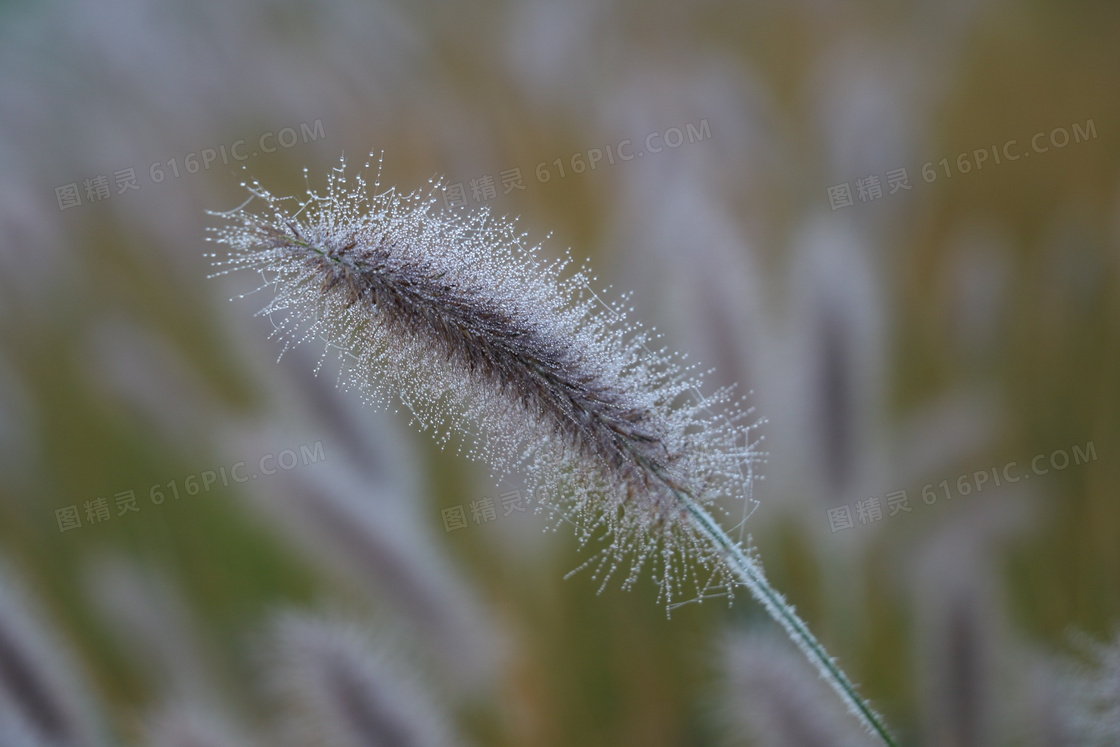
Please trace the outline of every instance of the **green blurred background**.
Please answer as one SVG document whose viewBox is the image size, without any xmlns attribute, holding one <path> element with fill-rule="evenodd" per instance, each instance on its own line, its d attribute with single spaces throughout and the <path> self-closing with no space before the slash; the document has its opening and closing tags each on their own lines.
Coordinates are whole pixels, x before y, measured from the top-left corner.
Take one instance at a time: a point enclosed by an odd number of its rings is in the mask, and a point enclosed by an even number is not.
<svg viewBox="0 0 1120 747">
<path fill-rule="evenodd" d="M 770 575 L 908 744 L 1052 744 L 1042 720 L 1076 631 L 1104 638 L 1120 620 L 1120 398 L 1120 98 L 1120 6 L 1105 2 L 797 3 L 379 3 L 248 0 L 232 3 L 113 0 L 0 4 L 0 546 L 10 572 L 34 593 L 103 712 L 111 741 L 143 742 L 145 713 L 168 698 L 167 671 L 145 669 L 143 643 L 98 603 L 116 560 L 156 572 L 177 595 L 223 705 L 249 725 L 268 720 L 253 651 L 264 620 L 281 608 L 337 611 L 396 630 L 466 743 L 492 745 L 694 745 L 751 743 L 722 647 L 727 637 L 771 626 L 745 594 L 665 611 L 648 579 L 630 593 L 570 571 L 588 557 L 569 533 L 530 511 L 504 516 L 498 495 L 521 485 L 440 450 L 400 414 L 377 412 L 311 374 L 314 356 L 278 356 L 254 298 L 228 302 L 253 282 L 208 278 L 207 214 L 241 204 L 239 163 L 220 154 L 240 139 L 248 171 L 280 195 L 321 183 L 339 156 L 384 152 L 382 183 L 411 191 L 439 175 L 462 188 L 467 207 L 515 217 L 548 256 L 589 257 L 604 285 L 633 292 L 638 317 L 666 332 L 667 343 L 716 368 L 712 384 L 738 383 L 758 410 L 768 456 L 747 527 Z M 332 529 L 307 542 L 283 499 L 334 490 L 387 535 L 413 537 L 354 573 L 329 556 Z M 186 477 L 322 442 L 323 460 L 188 496 Z M 1094 460 L 976 491 L 976 471 L 1027 474 L 1031 458 L 1091 445 Z M 691 126 L 709 136 L 655 153 L 645 137 Z M 641 157 L 584 169 L 575 164 L 626 139 Z M 954 497 L 923 503 L 923 487 L 947 480 Z M 991 150 L 1014 140 L 1022 159 L 995 164 Z M 111 519 L 90 522 L 85 503 L 106 497 Z M 489 496 L 498 507 L 494 520 L 473 516 L 469 505 Z M 890 515 L 886 495 L 904 488 L 911 511 Z M 468 526 L 448 532 L 443 510 L 462 505 Z M 118 515 L 117 493 L 134 489 L 140 511 Z M 859 502 L 878 497 L 883 517 L 860 522 Z M 82 527 L 60 532 L 58 509 L 77 509 Z M 905 168 L 911 188 L 889 193 L 887 172 Z M 836 531 L 828 510 L 846 506 L 854 526 Z M 883 196 L 861 195 L 857 180 L 878 176 Z M 852 205 L 831 203 L 829 188 L 848 183 Z M 116 173 L 130 168 L 139 188 L 120 191 Z M 98 198 L 94 178 L 102 174 L 111 195 Z M 502 184 L 518 168 L 524 190 Z M 70 183 L 82 204 L 65 206 Z"/>
</svg>

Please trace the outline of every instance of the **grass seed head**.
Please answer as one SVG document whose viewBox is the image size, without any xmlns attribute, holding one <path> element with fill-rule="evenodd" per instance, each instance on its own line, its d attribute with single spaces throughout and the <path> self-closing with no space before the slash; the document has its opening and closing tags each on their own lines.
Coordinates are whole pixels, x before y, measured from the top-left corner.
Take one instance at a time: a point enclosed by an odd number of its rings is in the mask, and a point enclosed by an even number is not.
<svg viewBox="0 0 1120 747">
<path fill-rule="evenodd" d="M 225 221 L 211 240 L 228 247 L 225 255 L 213 255 L 218 276 L 240 269 L 255 272 L 271 298 L 259 313 L 270 317 L 284 346 L 312 342 L 340 361 L 340 385 L 356 388 L 369 401 L 383 406 L 401 403 L 421 430 L 502 472 L 523 470 L 533 496 L 576 527 L 581 541 L 604 536 L 607 548 L 589 563 L 604 582 L 628 562 L 627 587 L 651 564 L 666 600 L 671 602 L 686 575 L 704 589 L 724 584 L 723 563 L 689 521 L 682 495 L 704 507 L 719 497 L 749 500 L 751 470 L 759 456 L 750 413 L 726 389 L 700 396 L 702 374 L 679 355 L 657 347 L 656 336 L 629 318 L 625 299 L 608 304 L 592 289 L 589 268 L 573 268 L 570 256 L 551 262 L 509 220 L 495 218 L 486 209 L 471 213 L 438 209 L 438 188 L 406 194 L 367 183 L 364 170 L 348 175 L 345 159 L 330 173 L 325 194 L 308 188 L 303 198 L 275 196 L 255 180 L 246 185 L 251 199 L 231 213 L 213 213 Z"/>
</svg>

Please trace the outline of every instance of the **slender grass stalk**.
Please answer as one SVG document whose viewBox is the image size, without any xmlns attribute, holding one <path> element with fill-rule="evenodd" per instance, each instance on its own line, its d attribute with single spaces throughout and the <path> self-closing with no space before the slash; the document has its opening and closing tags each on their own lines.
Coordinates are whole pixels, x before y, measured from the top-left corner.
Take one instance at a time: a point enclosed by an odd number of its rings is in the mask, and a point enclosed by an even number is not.
<svg viewBox="0 0 1120 747">
<path fill-rule="evenodd" d="M 868 747 L 880 740 L 868 733 L 842 709 L 831 691 L 800 659 L 800 653 L 769 631 L 749 630 L 728 633 L 714 653 L 719 657 L 715 663 L 720 672 L 720 686 L 717 690 L 715 716 L 733 742 L 738 744 L 744 731 L 752 737 L 751 744 L 760 747 Z"/>
<path fill-rule="evenodd" d="M 220 276 L 241 268 L 255 271 L 273 296 L 261 310 L 286 346 L 317 340 L 340 360 L 340 384 L 356 388 L 373 403 L 400 402 L 420 427 L 502 472 L 521 468 L 539 500 L 576 528 L 581 544 L 600 538 L 610 540 L 586 565 L 604 585 L 628 563 L 622 586 L 629 589 L 649 567 L 669 609 L 689 586 L 701 594 L 745 586 L 798 645 L 868 730 L 893 744 L 882 722 L 784 599 L 769 585 L 756 558 L 740 543 L 732 540 L 710 512 L 722 499 L 749 499 L 751 467 L 759 458 L 750 411 L 725 388 L 700 396 L 703 376 L 681 356 L 651 346 L 657 337 L 627 318 L 630 309 L 601 301 L 586 268 L 568 274 L 569 260 L 547 264 L 509 221 L 492 219 L 489 213 L 436 212 L 433 193 L 401 195 L 392 189 L 371 195 L 361 171 L 349 187 L 344 162 L 329 175 L 326 195 L 308 189 L 295 210 L 253 181 L 250 200 L 234 211 L 214 214 L 229 221 L 212 239 L 229 247 L 228 255 L 215 261 Z M 244 209 L 255 198 L 267 208 L 261 215 Z"/>
<path fill-rule="evenodd" d="M 837 693 L 848 708 L 861 722 L 867 730 L 893 747 L 895 743 L 880 715 L 875 712 L 797 614 L 793 608 L 765 577 L 761 565 L 750 556 L 739 543 L 731 539 L 709 513 L 683 494 L 680 499 L 688 507 L 690 514 L 724 556 L 725 560 L 754 597 L 806 655 L 822 677 Z"/>
</svg>

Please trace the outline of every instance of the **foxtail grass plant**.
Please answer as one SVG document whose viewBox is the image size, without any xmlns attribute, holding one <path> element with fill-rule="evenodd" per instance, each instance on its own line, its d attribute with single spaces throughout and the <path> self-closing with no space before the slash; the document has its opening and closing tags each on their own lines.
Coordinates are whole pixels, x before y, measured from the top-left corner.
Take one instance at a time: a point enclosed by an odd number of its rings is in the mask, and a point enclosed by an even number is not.
<svg viewBox="0 0 1120 747">
<path fill-rule="evenodd" d="M 726 388 L 701 396 L 702 374 L 680 356 L 656 346 L 657 336 L 629 319 L 625 301 L 607 303 L 592 289 L 589 268 L 571 269 L 571 258 L 548 262 L 511 222 L 488 214 L 440 211 L 436 207 L 438 188 L 406 194 L 367 183 L 364 169 L 348 176 L 345 159 L 329 174 L 325 194 L 309 188 L 303 198 L 275 196 L 254 179 L 244 185 L 251 196 L 236 210 L 211 214 L 225 221 L 210 239 L 228 248 L 212 255 L 216 277 L 244 269 L 256 274 L 271 297 L 258 313 L 269 317 L 285 348 L 310 341 L 323 345 L 323 358 L 338 357 L 340 385 L 357 389 L 366 400 L 383 406 L 399 402 L 420 428 L 500 472 L 521 469 L 537 499 L 575 526 L 581 544 L 602 537 L 606 547 L 585 564 L 604 585 L 618 572 L 628 589 L 650 568 L 663 601 L 670 606 L 693 588 L 700 594 L 744 586 L 785 630 L 868 730 L 894 745 L 882 721 L 782 596 L 770 585 L 752 548 L 731 536 L 713 514 L 718 500 L 750 500 L 751 471 L 759 457 L 751 412 Z"/>
</svg>

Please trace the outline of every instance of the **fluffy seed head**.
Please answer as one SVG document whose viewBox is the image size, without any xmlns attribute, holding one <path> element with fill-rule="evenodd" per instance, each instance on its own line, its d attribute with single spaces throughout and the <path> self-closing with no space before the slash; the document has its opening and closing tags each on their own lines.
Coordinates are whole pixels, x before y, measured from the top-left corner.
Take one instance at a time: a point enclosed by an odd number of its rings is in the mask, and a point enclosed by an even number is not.
<svg viewBox="0 0 1120 747">
<path fill-rule="evenodd" d="M 595 570 L 605 581 L 629 553 L 628 586 L 650 560 L 669 602 L 683 570 L 705 588 L 724 583 L 723 565 L 691 524 L 681 496 L 705 506 L 718 497 L 749 499 L 750 471 L 758 456 L 749 415 L 723 389 L 705 398 L 699 395 L 700 374 L 680 356 L 652 347 L 655 336 L 627 318 L 626 301 L 606 305 L 592 289 L 588 268 L 572 270 L 570 258 L 548 262 L 512 222 L 488 214 L 439 211 L 436 206 L 437 189 L 406 194 L 369 188 L 362 172 L 348 177 L 344 161 L 330 173 L 325 195 L 308 188 L 304 199 L 275 196 L 254 180 L 247 187 L 251 200 L 230 213 L 214 213 L 227 221 L 212 240 L 228 246 L 228 253 L 215 259 L 219 276 L 241 268 L 256 271 L 272 298 L 259 313 L 269 316 L 286 345 L 315 341 L 340 360 L 340 384 L 358 389 L 369 401 L 382 405 L 400 401 L 420 427 L 502 472 L 523 469 L 535 497 L 577 527 L 582 541 L 601 534 L 611 539 Z M 694 559 L 714 572 L 702 582 L 692 573 Z M 258 213 L 248 209 L 256 199 L 264 206 Z"/>
</svg>

